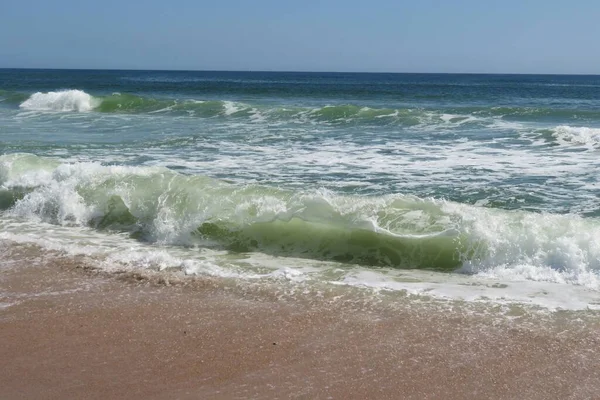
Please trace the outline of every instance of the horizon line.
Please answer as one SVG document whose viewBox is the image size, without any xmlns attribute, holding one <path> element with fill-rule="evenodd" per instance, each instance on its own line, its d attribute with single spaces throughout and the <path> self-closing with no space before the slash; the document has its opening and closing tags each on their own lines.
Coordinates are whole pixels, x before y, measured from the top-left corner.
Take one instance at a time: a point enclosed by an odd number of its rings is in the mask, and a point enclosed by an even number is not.
<svg viewBox="0 0 600 400">
<path fill-rule="evenodd" d="M 316 74 L 320 73 L 329 74 L 382 74 L 443 75 L 535 75 L 558 76 L 600 76 L 600 73 L 555 73 L 507 72 L 420 72 L 408 71 L 404 72 L 382 71 L 334 71 L 316 70 L 312 71 L 308 70 L 246 70 L 226 69 L 222 70 L 214 69 L 165 69 L 161 68 L 153 69 L 125 68 L 69 68 L 47 67 L 0 67 L 0 70 L 56 70 L 79 71 L 120 71 L 143 72 L 215 72 L 238 73 L 303 73 Z"/>
</svg>

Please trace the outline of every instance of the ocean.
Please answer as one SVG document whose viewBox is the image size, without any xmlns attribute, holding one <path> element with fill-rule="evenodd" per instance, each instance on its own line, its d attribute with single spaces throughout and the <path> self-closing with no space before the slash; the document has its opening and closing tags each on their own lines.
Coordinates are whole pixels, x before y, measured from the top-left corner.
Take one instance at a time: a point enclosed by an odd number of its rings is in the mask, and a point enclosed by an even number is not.
<svg viewBox="0 0 600 400">
<path fill-rule="evenodd" d="M 29 246 L 66 257 L 81 257 L 103 271 L 154 271 L 180 275 L 222 277 L 240 283 L 348 287 L 442 301 L 527 305 L 543 309 L 589 310 L 600 307 L 600 76 L 312 73 L 64 70 L 4 70 L 0 70 L 0 241 L 7 266 L 10 249 Z"/>
</svg>

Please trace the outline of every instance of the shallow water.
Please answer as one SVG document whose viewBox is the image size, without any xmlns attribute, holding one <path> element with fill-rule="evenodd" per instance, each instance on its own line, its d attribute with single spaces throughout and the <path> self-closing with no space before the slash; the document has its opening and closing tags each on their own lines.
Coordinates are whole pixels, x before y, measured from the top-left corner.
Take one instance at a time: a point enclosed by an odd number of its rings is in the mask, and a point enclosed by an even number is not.
<svg viewBox="0 0 600 400">
<path fill-rule="evenodd" d="M 0 70 L 0 220 L 2 241 L 32 243 L 71 254 L 85 254 L 104 266 L 181 270 L 187 274 L 206 274 L 256 280 L 267 279 L 354 285 L 472 301 L 521 302 L 553 308 L 597 308 L 599 297 L 600 245 L 599 194 L 597 152 L 600 145 L 599 77 L 575 76 L 252 73 L 129 71 Z"/>
</svg>

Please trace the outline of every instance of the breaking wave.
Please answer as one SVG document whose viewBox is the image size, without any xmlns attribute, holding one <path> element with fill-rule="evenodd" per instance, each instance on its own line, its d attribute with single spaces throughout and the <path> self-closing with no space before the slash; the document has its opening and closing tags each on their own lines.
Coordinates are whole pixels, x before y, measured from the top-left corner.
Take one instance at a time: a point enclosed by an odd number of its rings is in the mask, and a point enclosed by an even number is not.
<svg viewBox="0 0 600 400">
<path fill-rule="evenodd" d="M 295 191 L 255 185 L 236 185 L 198 175 L 183 175 L 164 168 L 109 166 L 92 163 L 66 164 L 28 154 L 0 155 L 0 208 L 14 217 L 66 226 L 87 226 L 106 231 L 128 232 L 133 238 L 158 244 L 191 245 L 228 250 L 235 253 L 258 252 L 284 257 L 289 256 L 366 265 L 506 275 L 518 278 L 577 284 L 598 288 L 600 265 L 600 221 L 594 218 L 494 209 L 404 195 L 368 196 L 339 195 L 325 190 Z"/>
<path fill-rule="evenodd" d="M 66 91 L 49 92 L 45 93 L 39 92 L 35 93 L 22 103 L 20 104 L 20 108 L 25 110 L 44 111 L 69 111 L 86 112 L 92 110 L 101 104 L 101 100 L 95 98 L 81 90 L 64 90 Z"/>
<path fill-rule="evenodd" d="M 318 107 L 282 106 L 266 106 L 226 100 L 211 100 L 177 99 L 145 97 L 131 94 L 114 93 L 107 96 L 93 96 L 81 90 L 64 90 L 44 93 L 37 92 L 23 100 L 23 94 L 12 92 L 0 92 L 0 99 L 8 103 L 17 103 L 21 109 L 31 111 L 90 112 L 133 114 L 152 114 L 156 113 L 191 116 L 203 118 L 221 117 L 244 118 L 261 121 L 279 122 L 283 121 L 302 122 L 380 124 L 395 124 L 407 126 L 425 125 L 448 126 L 462 126 L 469 123 L 475 126 L 492 126 L 499 120 L 537 121 L 570 120 L 600 120 L 600 112 L 592 110 L 579 110 L 544 108 L 510 107 L 467 107 L 432 110 L 417 108 L 376 108 L 352 104 L 335 104 Z"/>
<path fill-rule="evenodd" d="M 600 148 L 600 128 L 580 127 L 574 127 L 564 125 L 566 126 L 559 126 L 554 129 L 552 134 L 554 139 L 561 145 L 577 145 L 586 147 L 592 149 L 596 149 Z"/>
</svg>

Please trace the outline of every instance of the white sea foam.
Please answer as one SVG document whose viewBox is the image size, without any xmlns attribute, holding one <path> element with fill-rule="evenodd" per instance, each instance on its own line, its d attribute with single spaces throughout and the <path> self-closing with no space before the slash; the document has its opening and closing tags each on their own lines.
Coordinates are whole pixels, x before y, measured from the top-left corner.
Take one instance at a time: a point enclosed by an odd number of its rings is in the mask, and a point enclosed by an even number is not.
<svg viewBox="0 0 600 400">
<path fill-rule="evenodd" d="M 596 310 L 600 308 L 600 297 L 597 292 L 578 286 L 544 282 L 520 281 L 495 277 L 454 275 L 449 275 L 426 271 L 400 271 L 396 270 L 378 271 L 358 269 L 354 271 L 349 271 L 336 281 L 331 281 L 332 284 L 356 286 L 375 289 L 381 291 L 401 291 L 410 295 L 431 297 L 439 299 L 458 300 L 470 302 L 492 302 L 496 304 L 518 304 L 531 305 L 550 310 L 582 310 L 591 309 Z"/>
<path fill-rule="evenodd" d="M 483 277 L 515 281 L 522 281 L 526 280 L 564 284 L 580 285 L 596 291 L 600 290 L 600 222 L 596 219 L 588 219 L 573 215 L 561 215 L 520 212 L 510 212 L 470 206 L 462 204 L 447 202 L 443 207 L 444 212 L 460 215 L 463 232 L 468 234 L 467 242 L 469 250 L 480 256 L 464 262 L 462 271 L 476 274 Z"/>
<path fill-rule="evenodd" d="M 470 122 L 475 121 L 482 120 L 479 118 L 477 118 L 472 115 L 468 115 L 446 114 L 442 114 L 438 117 L 447 124 L 454 124 L 459 125 Z"/>
<path fill-rule="evenodd" d="M 244 106 L 244 105 L 230 101 L 224 101 L 223 104 L 224 111 L 224 115 L 228 116 L 234 114 L 248 108 Z"/>
<path fill-rule="evenodd" d="M 108 234 L 87 229 L 59 227 L 47 224 L 37 224 L 0 218 L 0 240 L 10 243 L 35 244 L 49 250 L 57 251 L 70 256 L 87 256 L 90 263 L 107 271 L 138 271 L 142 270 L 161 271 L 169 270 L 180 274 L 233 278 L 245 280 L 278 279 L 293 283 L 328 282 L 335 285 L 347 285 L 368 288 L 378 291 L 398 291 L 413 295 L 431 297 L 439 299 L 508 304 L 516 303 L 537 306 L 552 310 L 561 309 L 597 309 L 600 304 L 598 292 L 582 286 L 561 284 L 545 281 L 515 280 L 513 275 L 499 276 L 447 274 L 428 271 L 387 269 L 375 270 L 358 266 L 353 268 L 334 262 L 326 262 L 289 257 L 274 257 L 259 253 L 246 254 L 242 259 L 231 258 L 227 253 L 193 248 L 171 247 L 159 248 L 130 239 L 122 235 Z"/>
<path fill-rule="evenodd" d="M 596 149 L 600 148 L 600 128 L 580 127 L 574 127 L 566 125 L 555 127 L 553 135 L 555 137 L 559 144 L 573 146 L 583 146 L 592 149 Z"/>
<path fill-rule="evenodd" d="M 100 100 L 96 99 L 84 91 L 78 90 L 63 90 L 65 91 L 48 92 L 44 93 L 40 92 L 35 93 L 20 105 L 21 109 L 32 111 L 71 111 L 84 112 L 92 110 L 100 104 Z"/>
<path fill-rule="evenodd" d="M 352 229 L 362 229 L 400 238 L 457 240 L 456 245 L 464 254 L 463 272 L 486 278 L 515 281 L 525 280 L 582 286 L 595 291 L 600 290 L 600 220 L 576 216 L 509 211 L 479 207 L 451 202 L 424 200 L 398 195 L 372 197 L 340 196 L 328 191 L 306 192 L 290 197 L 286 192 L 253 191 L 249 188 L 239 191 L 201 177 L 185 178 L 162 168 L 105 166 L 95 163 L 60 164 L 30 155 L 11 155 L 0 157 L 0 182 L 5 189 L 28 187 L 30 191 L 13 206 L 8 215 L 38 223 L 50 223 L 60 226 L 88 226 L 89 221 L 104 214 L 113 195 L 119 196 L 134 215 L 148 224 L 153 240 L 164 245 L 189 243 L 189 234 L 207 219 L 226 221 L 237 226 L 296 218 L 305 221 L 327 221 Z M 154 254 L 151 261 L 144 261 L 144 255 L 134 257 L 140 265 L 158 265 L 159 269 L 169 264 L 184 265 L 174 261 L 160 261 L 161 255 Z M 295 238 L 299 245 L 313 246 L 310 242 Z"/>
</svg>

